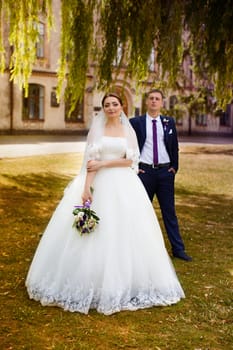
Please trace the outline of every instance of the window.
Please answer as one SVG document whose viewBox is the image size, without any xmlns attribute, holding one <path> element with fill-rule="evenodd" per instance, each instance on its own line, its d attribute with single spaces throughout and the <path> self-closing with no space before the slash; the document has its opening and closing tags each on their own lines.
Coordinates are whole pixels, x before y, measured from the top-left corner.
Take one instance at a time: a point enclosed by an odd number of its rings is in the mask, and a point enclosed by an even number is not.
<svg viewBox="0 0 233 350">
<path fill-rule="evenodd" d="M 193 83 L 193 78 L 192 63 L 192 59 L 190 55 L 186 55 L 184 58 L 183 63 L 184 81 L 184 86 L 187 88 L 192 87 Z"/>
<path fill-rule="evenodd" d="M 28 97 L 23 97 L 23 119 L 26 120 L 44 120 L 44 87 L 40 85 L 36 84 L 29 84 L 29 88 Z"/>
<path fill-rule="evenodd" d="M 45 56 L 44 53 L 45 36 L 45 25 L 43 23 L 39 23 L 38 25 L 39 39 L 37 43 L 36 44 L 36 54 L 37 58 L 43 58 Z"/>
<path fill-rule="evenodd" d="M 145 93 L 142 97 L 141 108 L 141 114 L 145 114 L 147 110 L 146 103 L 146 95 Z"/>
<path fill-rule="evenodd" d="M 122 43 L 118 42 L 117 50 L 117 54 L 115 60 L 114 58 L 113 65 L 115 66 L 119 66 L 119 65 L 121 62 L 123 55 L 123 47 Z"/>
<path fill-rule="evenodd" d="M 65 122 L 72 122 L 76 123 L 81 122 L 83 123 L 84 121 L 84 106 L 83 101 L 81 102 L 77 102 L 77 103 L 74 110 L 71 112 L 71 116 L 70 114 L 69 116 L 70 104 L 69 102 L 66 102 L 65 107 Z"/>
<path fill-rule="evenodd" d="M 176 125 L 178 126 L 182 126 L 183 124 L 183 117 L 178 117 L 176 118 L 175 119 Z"/>
<path fill-rule="evenodd" d="M 229 104 L 228 103 L 226 110 L 227 111 L 222 111 L 220 115 L 220 126 L 230 126 L 230 109 L 231 105 Z"/>
<path fill-rule="evenodd" d="M 150 71 L 154 72 L 155 70 L 155 50 L 156 49 L 152 48 L 150 56 L 148 63 L 148 66 L 150 67 L 148 67 Z"/>
<path fill-rule="evenodd" d="M 178 101 L 177 97 L 175 96 L 177 95 L 172 95 L 171 97 L 170 95 L 169 102 L 169 108 L 172 109 L 174 108 Z"/>
<path fill-rule="evenodd" d="M 60 104 L 59 103 L 57 99 L 56 91 L 56 87 L 53 87 L 51 93 L 50 101 L 51 107 L 59 107 Z"/>
<path fill-rule="evenodd" d="M 196 117 L 196 125 L 201 126 L 207 126 L 207 115 L 203 114 L 197 114 Z"/>
<path fill-rule="evenodd" d="M 135 109 L 134 116 L 137 117 L 135 116 L 140 116 L 140 110 L 137 106 Z"/>
</svg>

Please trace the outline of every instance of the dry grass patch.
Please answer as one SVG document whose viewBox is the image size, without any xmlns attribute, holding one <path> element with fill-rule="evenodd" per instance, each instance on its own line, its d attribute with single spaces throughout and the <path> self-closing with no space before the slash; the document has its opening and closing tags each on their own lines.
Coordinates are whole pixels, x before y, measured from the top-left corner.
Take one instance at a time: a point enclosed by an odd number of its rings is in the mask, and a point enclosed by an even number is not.
<svg viewBox="0 0 233 350">
<path fill-rule="evenodd" d="M 41 234 L 46 226 L 51 215 L 62 195 L 64 188 L 80 168 L 82 155 L 73 154 L 29 157 L 16 159 L 4 159 L 0 161 L 1 171 L 0 175 L 1 251 L 1 272 L 0 337 L 1 349 L 28 350 L 87 350 L 131 349 L 144 350 L 227 350 L 233 348 L 232 319 L 232 306 L 233 270 L 232 253 L 233 249 L 232 228 L 233 189 L 232 184 L 233 162 L 232 152 L 233 147 L 224 146 L 207 147 L 181 146 L 180 169 L 176 181 L 177 212 L 182 232 L 188 251 L 193 257 L 193 262 L 189 263 L 173 260 L 178 275 L 186 293 L 186 299 L 175 305 L 164 308 L 160 307 L 131 312 L 123 312 L 110 316 L 104 316 L 93 311 L 87 316 L 76 313 L 70 313 L 54 307 L 43 307 L 37 302 L 29 300 L 24 285 L 27 272 Z M 160 219 L 160 214 L 155 200 L 155 209 Z M 170 249 L 165 236 L 168 251 Z"/>
</svg>

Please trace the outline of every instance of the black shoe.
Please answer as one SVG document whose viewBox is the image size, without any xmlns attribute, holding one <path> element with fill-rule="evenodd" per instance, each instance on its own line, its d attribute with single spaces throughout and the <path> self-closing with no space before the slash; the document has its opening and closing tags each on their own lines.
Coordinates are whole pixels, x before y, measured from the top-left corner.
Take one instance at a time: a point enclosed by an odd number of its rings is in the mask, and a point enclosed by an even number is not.
<svg viewBox="0 0 233 350">
<path fill-rule="evenodd" d="M 175 253 L 173 253 L 173 255 L 176 259 L 177 258 L 187 261 L 192 261 L 192 258 L 189 256 L 183 251 L 179 251 Z"/>
</svg>

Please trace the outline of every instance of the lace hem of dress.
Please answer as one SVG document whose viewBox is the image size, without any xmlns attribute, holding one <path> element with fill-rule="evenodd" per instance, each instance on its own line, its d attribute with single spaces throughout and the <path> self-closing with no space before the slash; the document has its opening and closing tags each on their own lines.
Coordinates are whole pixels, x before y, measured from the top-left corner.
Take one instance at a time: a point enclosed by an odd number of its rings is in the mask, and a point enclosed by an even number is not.
<svg viewBox="0 0 233 350">
<path fill-rule="evenodd" d="M 85 294 L 81 291 L 75 291 L 75 296 L 69 295 L 70 294 L 64 295 L 59 293 L 55 294 L 52 293 L 47 290 L 42 290 L 37 287 L 28 287 L 28 293 L 30 298 L 40 302 L 44 306 L 57 306 L 63 308 L 65 311 L 76 312 L 87 314 L 90 309 L 95 309 L 100 313 L 107 315 L 110 315 L 124 310 L 135 311 L 139 309 L 149 308 L 155 306 L 168 306 L 178 302 L 186 296 L 178 289 L 163 295 L 155 290 L 150 290 L 147 292 L 143 291 L 136 293 L 136 295 L 132 296 L 132 291 L 124 292 L 118 291 L 118 293 L 111 297 L 107 295 L 96 293 L 91 289 Z"/>
</svg>

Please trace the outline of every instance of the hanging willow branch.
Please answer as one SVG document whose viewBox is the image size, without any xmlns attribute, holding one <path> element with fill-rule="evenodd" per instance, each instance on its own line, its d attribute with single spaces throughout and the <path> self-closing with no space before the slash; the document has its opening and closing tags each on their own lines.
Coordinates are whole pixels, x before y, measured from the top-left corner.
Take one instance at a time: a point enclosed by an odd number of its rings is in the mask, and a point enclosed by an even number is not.
<svg viewBox="0 0 233 350">
<path fill-rule="evenodd" d="M 70 112 L 75 108 L 76 102 L 82 99 L 86 82 L 87 71 L 91 60 L 91 50 L 93 42 L 93 14 L 95 1 L 89 0 L 62 0 L 62 23 L 61 46 L 61 55 L 58 74 L 58 94 L 60 97 L 64 81 L 66 77 L 66 73 L 69 72 L 66 90 L 66 96 L 71 104 L 71 108 Z"/>
<path fill-rule="evenodd" d="M 122 0 L 106 0 L 102 9 L 100 24 L 100 32 L 102 33 L 103 43 L 98 61 L 99 63 L 99 72 L 100 86 L 111 83 L 113 69 L 113 65 L 117 55 L 117 48 L 121 45 L 124 49 L 123 51 L 124 55 L 118 64 L 118 71 L 122 68 L 126 69 L 126 75 L 139 81 L 146 79 L 148 72 L 148 62 L 153 47 L 157 38 L 158 29 L 160 25 L 160 12 L 161 10 L 160 1 L 150 0 L 146 2 L 142 0 L 135 1 L 131 0 L 126 1 Z"/>
<path fill-rule="evenodd" d="M 3 73 L 5 68 L 5 50 L 3 42 L 3 23 L 2 19 L 3 15 L 2 10 L 3 3 L 2 5 L 2 0 L 0 0 L 0 73 Z"/>
<path fill-rule="evenodd" d="M 161 21 L 158 30 L 159 33 L 157 43 L 157 49 L 158 53 L 157 60 L 159 65 L 160 63 L 163 79 L 166 73 L 169 82 L 169 86 L 174 87 L 178 77 L 180 70 L 182 62 L 184 49 L 183 44 L 182 35 L 184 26 L 183 25 L 183 2 L 178 0 L 172 1 L 166 1 L 166 6 L 162 6 L 161 13 Z"/>
<path fill-rule="evenodd" d="M 94 63 L 96 68 L 94 80 L 99 88 L 107 88 L 118 73 L 124 71 L 126 75 L 138 82 L 146 81 L 148 74 L 148 62 L 153 47 L 156 48 L 156 60 L 160 69 L 154 76 L 156 84 L 161 84 L 166 80 L 167 85 L 171 88 L 183 78 L 181 69 L 185 45 L 185 54 L 191 54 L 193 63 L 192 68 L 195 74 L 196 84 L 201 85 L 204 78 L 207 85 L 211 83 L 215 88 L 214 92 L 217 97 L 219 104 L 229 102 L 232 98 L 233 66 L 233 21 L 232 0 L 221 2 L 214 0 L 146 0 L 61 0 L 61 15 L 62 19 L 60 57 L 58 76 L 58 95 L 62 93 L 65 79 L 67 83 L 66 93 L 74 109 L 76 102 L 82 98 L 86 84 L 90 63 Z M 37 25 L 41 16 L 45 16 L 50 28 L 52 19 L 51 0 L 30 0 L 26 1 L 0 0 L 0 20 L 4 19 L 4 24 L 9 26 L 9 43 L 13 48 L 13 52 L 10 62 L 11 78 L 22 87 L 26 87 L 35 59 L 35 44 L 38 39 L 38 30 Z M 0 22 L 0 70 L 4 70 L 7 57 L 5 53 L 3 42 L 3 22 Z M 184 39 L 184 27 L 189 36 L 188 44 Z M 121 48 L 122 57 L 117 57 Z"/>
<path fill-rule="evenodd" d="M 185 12 L 185 21 L 191 34 L 190 48 L 193 59 L 193 68 L 195 73 L 200 80 L 204 77 L 210 81 L 214 82 L 215 95 L 218 99 L 219 103 L 223 105 L 230 102 L 232 98 L 233 80 L 233 61 L 232 57 L 233 51 L 233 20 L 232 1 L 228 0 L 221 2 L 213 0 L 206 1 L 200 0 L 191 0 L 186 3 Z"/>
<path fill-rule="evenodd" d="M 36 43 L 39 37 L 39 30 L 38 25 L 41 18 L 46 17 L 48 32 L 50 31 L 52 24 L 52 9 L 51 4 L 52 0 L 45 0 L 41 1 L 33 0 L 21 1 L 17 2 L 12 0 L 2 0 L 0 3 L 0 17 L 5 19 L 5 26 L 9 31 L 9 45 L 13 48 L 11 57 L 10 58 L 9 67 L 11 74 L 11 79 L 21 88 L 25 88 L 26 94 L 28 89 L 28 82 L 36 57 Z M 4 72 L 5 66 L 5 50 L 3 44 L 3 35 L 1 35 L 0 48 L 0 70 Z M 1 29 L 3 30 L 2 24 Z"/>
</svg>

